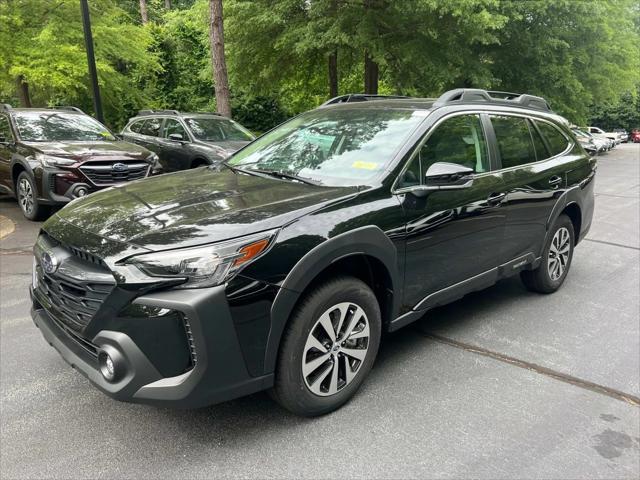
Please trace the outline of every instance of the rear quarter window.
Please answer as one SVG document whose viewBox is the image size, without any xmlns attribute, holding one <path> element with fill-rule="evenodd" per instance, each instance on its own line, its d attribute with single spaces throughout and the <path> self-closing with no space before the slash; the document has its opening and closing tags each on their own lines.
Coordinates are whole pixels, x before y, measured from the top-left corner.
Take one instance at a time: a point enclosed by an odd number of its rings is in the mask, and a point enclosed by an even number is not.
<svg viewBox="0 0 640 480">
<path fill-rule="evenodd" d="M 536 124 L 541 134 L 545 138 L 550 151 L 550 156 L 555 156 L 564 152 L 569 147 L 569 142 L 563 133 L 562 133 L 554 126 L 545 122 L 535 121 Z"/>
<path fill-rule="evenodd" d="M 135 133 L 140 133 L 144 120 L 139 120 L 134 122 L 129 126 L 129 130 Z"/>
</svg>

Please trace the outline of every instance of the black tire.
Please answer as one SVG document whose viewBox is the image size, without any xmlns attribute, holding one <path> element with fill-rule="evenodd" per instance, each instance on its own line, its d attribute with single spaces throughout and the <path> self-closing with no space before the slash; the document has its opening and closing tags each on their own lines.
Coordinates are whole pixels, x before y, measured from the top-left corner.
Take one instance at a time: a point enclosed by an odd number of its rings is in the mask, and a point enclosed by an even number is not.
<svg viewBox="0 0 640 480">
<path fill-rule="evenodd" d="M 15 189 L 16 197 L 21 210 L 25 218 L 34 221 L 40 220 L 46 216 L 49 212 L 49 208 L 39 203 L 38 198 L 39 193 L 35 181 L 31 175 L 25 171 L 24 171 L 19 174 L 16 182 Z"/>
<path fill-rule="evenodd" d="M 520 272 L 521 278 L 524 284 L 529 290 L 541 293 L 552 293 L 559 289 L 566 277 L 570 268 L 575 244 L 575 235 L 573 225 L 571 221 L 567 215 L 563 214 L 558 217 L 550 231 L 542 253 L 541 262 L 537 269 Z M 568 252 L 565 260 L 563 261 L 564 255 L 559 255 L 551 251 L 557 236 L 560 241 L 563 231 L 568 232 Z M 564 241 L 562 243 L 560 251 L 564 248 Z M 551 265 L 557 266 L 557 269 L 552 268 Z M 557 274 L 562 266 L 561 274 Z M 554 257 L 557 263 L 553 262 Z"/>
<path fill-rule="evenodd" d="M 340 277 L 322 284 L 308 292 L 293 312 L 282 339 L 275 374 L 275 384 L 270 393 L 273 399 L 289 411 L 302 416 L 316 416 L 328 413 L 337 409 L 353 397 L 373 366 L 379 347 L 381 331 L 381 319 L 380 308 L 374 293 L 364 282 L 352 277 Z M 350 323 L 357 305 L 364 311 L 364 324 L 358 319 L 353 327 L 361 327 L 363 331 L 368 320 L 369 335 L 366 347 L 366 355 L 363 360 L 356 360 L 339 350 L 334 353 L 329 345 L 326 354 L 312 348 L 305 352 L 305 347 L 313 331 L 317 336 L 326 331 L 318 323 L 322 315 L 332 309 L 330 316 L 335 331 L 341 311 L 332 308 L 344 303 L 351 304 L 344 317 L 344 324 L 339 328 L 337 341 L 333 345 L 334 350 L 339 348 L 341 332 L 346 337 L 346 324 Z M 303 355 L 306 361 L 330 354 L 329 359 L 321 364 L 314 372 L 331 370 L 327 378 L 311 385 L 320 390 L 327 381 L 332 385 L 334 366 L 338 365 L 335 376 L 343 375 L 342 384 L 338 378 L 336 385 L 343 385 L 335 393 L 330 394 L 330 385 L 323 397 L 315 393 L 307 383 L 312 376 L 303 376 Z M 353 362 L 357 367 L 355 375 L 348 382 L 345 370 L 351 363 L 344 362 Z M 362 342 L 358 339 L 340 343 L 344 348 L 354 352 L 346 342 Z"/>
</svg>

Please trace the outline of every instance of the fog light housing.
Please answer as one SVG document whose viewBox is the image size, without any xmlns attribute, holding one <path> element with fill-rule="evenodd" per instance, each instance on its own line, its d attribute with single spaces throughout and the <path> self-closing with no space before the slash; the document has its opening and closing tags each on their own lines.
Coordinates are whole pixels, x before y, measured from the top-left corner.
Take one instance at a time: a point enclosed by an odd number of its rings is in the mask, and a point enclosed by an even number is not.
<svg viewBox="0 0 640 480">
<path fill-rule="evenodd" d="M 123 366 L 123 362 L 119 352 L 111 348 L 107 348 L 105 349 L 101 349 L 98 354 L 98 363 L 100 372 L 104 379 L 111 383 L 116 382 L 121 377 Z"/>
<path fill-rule="evenodd" d="M 78 197 L 82 197 L 87 195 L 88 194 L 88 190 L 84 187 L 81 187 L 76 190 L 76 196 Z"/>
</svg>

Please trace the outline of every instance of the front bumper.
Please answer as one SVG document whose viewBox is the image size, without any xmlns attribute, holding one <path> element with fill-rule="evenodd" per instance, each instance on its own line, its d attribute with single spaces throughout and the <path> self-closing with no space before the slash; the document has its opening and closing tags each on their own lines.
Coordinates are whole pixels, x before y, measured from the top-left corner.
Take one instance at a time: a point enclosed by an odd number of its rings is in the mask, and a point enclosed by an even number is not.
<svg viewBox="0 0 640 480">
<path fill-rule="evenodd" d="M 221 402 L 269 388 L 273 385 L 273 374 L 252 377 L 247 370 L 223 286 L 204 289 L 184 290 L 171 290 L 144 295 L 135 299 L 132 304 L 177 310 L 188 318 L 197 355 L 197 362 L 193 368 L 177 376 L 163 377 L 131 337 L 121 331 L 103 330 L 96 333 L 89 343 L 99 350 L 116 349 L 122 359 L 123 375 L 113 383 L 107 381 L 100 373 L 96 357 L 45 308 L 47 301 L 37 290 L 30 290 L 33 302 L 32 318 L 47 342 L 59 352 L 65 361 L 85 376 L 98 388 L 108 395 L 119 400 L 184 408 L 195 408 Z"/>
</svg>

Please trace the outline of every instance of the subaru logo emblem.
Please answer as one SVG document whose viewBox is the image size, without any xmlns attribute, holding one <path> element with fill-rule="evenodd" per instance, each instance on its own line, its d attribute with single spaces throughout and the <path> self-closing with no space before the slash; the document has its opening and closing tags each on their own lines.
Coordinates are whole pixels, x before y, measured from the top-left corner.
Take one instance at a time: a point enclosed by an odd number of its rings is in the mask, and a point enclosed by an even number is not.
<svg viewBox="0 0 640 480">
<path fill-rule="evenodd" d="M 122 163 L 114 163 L 112 166 L 112 170 L 115 172 L 123 172 L 128 170 L 128 166 L 126 164 Z"/>
<path fill-rule="evenodd" d="M 48 274 L 53 274 L 57 269 L 59 264 L 58 260 L 52 253 L 48 252 L 44 252 L 41 257 L 41 264 L 44 271 Z"/>
</svg>

